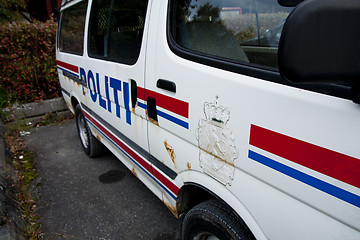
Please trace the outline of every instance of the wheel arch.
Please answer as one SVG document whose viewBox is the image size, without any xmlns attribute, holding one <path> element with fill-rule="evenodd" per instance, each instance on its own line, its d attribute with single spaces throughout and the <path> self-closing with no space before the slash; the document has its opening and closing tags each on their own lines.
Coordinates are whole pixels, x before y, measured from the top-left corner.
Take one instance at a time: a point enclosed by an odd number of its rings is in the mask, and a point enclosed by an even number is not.
<svg viewBox="0 0 360 240">
<path fill-rule="evenodd" d="M 197 205 L 205 201 L 213 198 L 217 199 L 227 205 L 246 225 L 251 233 L 259 240 L 265 240 L 267 239 L 265 235 L 256 221 L 251 214 L 239 199 L 232 193 L 222 184 L 217 181 L 206 174 L 195 171 L 191 173 L 193 177 L 192 181 L 184 181 L 184 185 L 180 188 L 176 205 L 178 216 L 182 217 L 192 208 Z"/>
<path fill-rule="evenodd" d="M 79 103 L 79 101 L 75 98 L 77 97 L 72 96 L 71 99 L 71 105 L 72 109 L 75 109 L 76 107 Z"/>
<path fill-rule="evenodd" d="M 75 110 L 76 106 L 80 104 L 79 98 L 72 92 L 70 98 L 70 102 L 71 104 L 70 109 L 75 115 Z"/>
</svg>

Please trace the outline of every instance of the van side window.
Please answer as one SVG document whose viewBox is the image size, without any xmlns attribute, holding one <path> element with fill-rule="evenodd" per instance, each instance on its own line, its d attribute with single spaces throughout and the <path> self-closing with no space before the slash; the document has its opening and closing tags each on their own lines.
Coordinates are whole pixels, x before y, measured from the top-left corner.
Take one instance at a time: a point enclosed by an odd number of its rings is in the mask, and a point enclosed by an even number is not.
<svg viewBox="0 0 360 240">
<path fill-rule="evenodd" d="M 147 6 L 147 0 L 95 0 L 93 3 L 90 18 L 88 53 L 90 57 L 104 59 L 131 65 L 136 63 L 140 52 Z"/>
<path fill-rule="evenodd" d="M 68 8 L 64 10 L 62 14 L 61 19 L 59 39 L 59 44 L 58 46 L 60 51 L 70 53 L 81 55 L 83 54 L 84 31 L 85 27 L 85 21 L 88 2 L 85 1 Z"/>
<path fill-rule="evenodd" d="M 292 9 L 279 6 L 276 0 L 200 0 L 174 0 L 171 11 L 170 17 L 172 26 L 171 31 L 172 36 L 176 43 L 186 51 L 193 51 L 218 58 L 232 60 L 275 68 L 277 67 L 277 49 L 283 25 L 285 20 Z"/>
</svg>

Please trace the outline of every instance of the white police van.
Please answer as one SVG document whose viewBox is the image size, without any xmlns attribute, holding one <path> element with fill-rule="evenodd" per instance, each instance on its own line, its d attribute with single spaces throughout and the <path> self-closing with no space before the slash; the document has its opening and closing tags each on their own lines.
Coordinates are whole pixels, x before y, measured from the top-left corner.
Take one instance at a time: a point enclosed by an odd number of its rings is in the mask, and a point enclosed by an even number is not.
<svg viewBox="0 0 360 240">
<path fill-rule="evenodd" d="M 182 239 L 360 239 L 360 0 L 116 0 L 81 0 L 63 2 L 57 38 L 57 64 L 63 96 L 71 111 L 75 113 L 80 140 L 86 153 L 91 157 L 98 155 L 104 144 L 177 216 L 183 219 Z"/>
</svg>

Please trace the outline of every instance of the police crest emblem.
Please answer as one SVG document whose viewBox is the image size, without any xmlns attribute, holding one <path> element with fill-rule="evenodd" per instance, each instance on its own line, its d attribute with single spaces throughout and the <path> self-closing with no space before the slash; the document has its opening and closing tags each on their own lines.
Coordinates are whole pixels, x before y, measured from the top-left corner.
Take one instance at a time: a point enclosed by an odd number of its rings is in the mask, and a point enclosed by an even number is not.
<svg viewBox="0 0 360 240">
<path fill-rule="evenodd" d="M 234 175 L 235 170 L 234 165 L 234 160 L 238 158 L 239 153 L 235 145 L 235 139 L 232 132 L 226 125 L 230 118 L 230 110 L 218 104 L 218 96 L 214 103 L 205 102 L 204 107 L 204 111 L 206 119 L 202 119 L 199 121 L 198 128 L 196 132 L 196 136 L 198 141 L 198 145 L 200 149 L 199 156 L 200 167 L 203 168 L 203 171 L 225 185 L 231 185 Z"/>
</svg>

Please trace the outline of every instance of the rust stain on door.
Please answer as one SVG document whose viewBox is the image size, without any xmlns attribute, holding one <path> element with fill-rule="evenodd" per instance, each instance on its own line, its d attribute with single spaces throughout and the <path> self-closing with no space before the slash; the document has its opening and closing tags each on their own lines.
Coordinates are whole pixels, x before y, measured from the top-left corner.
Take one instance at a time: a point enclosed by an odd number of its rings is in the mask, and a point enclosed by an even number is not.
<svg viewBox="0 0 360 240">
<path fill-rule="evenodd" d="M 178 208 L 174 207 L 165 201 L 164 196 L 162 196 L 162 201 L 166 207 L 170 210 L 175 217 L 178 218 L 178 214 L 177 209 Z"/>
<path fill-rule="evenodd" d="M 147 108 L 146 111 L 146 115 L 148 120 L 155 125 L 159 126 L 159 122 L 149 117 Z"/>
<path fill-rule="evenodd" d="M 175 160 L 176 156 L 174 150 L 174 148 L 166 142 L 168 141 L 166 139 L 164 142 L 164 145 L 173 163 L 175 164 Z"/>
<path fill-rule="evenodd" d="M 101 137 L 97 134 L 95 134 L 95 136 L 101 143 Z"/>
<path fill-rule="evenodd" d="M 191 163 L 187 162 L 187 166 L 188 170 L 191 170 Z"/>
<path fill-rule="evenodd" d="M 131 169 L 131 171 L 136 177 L 138 177 L 138 175 L 134 167 Z"/>
</svg>

